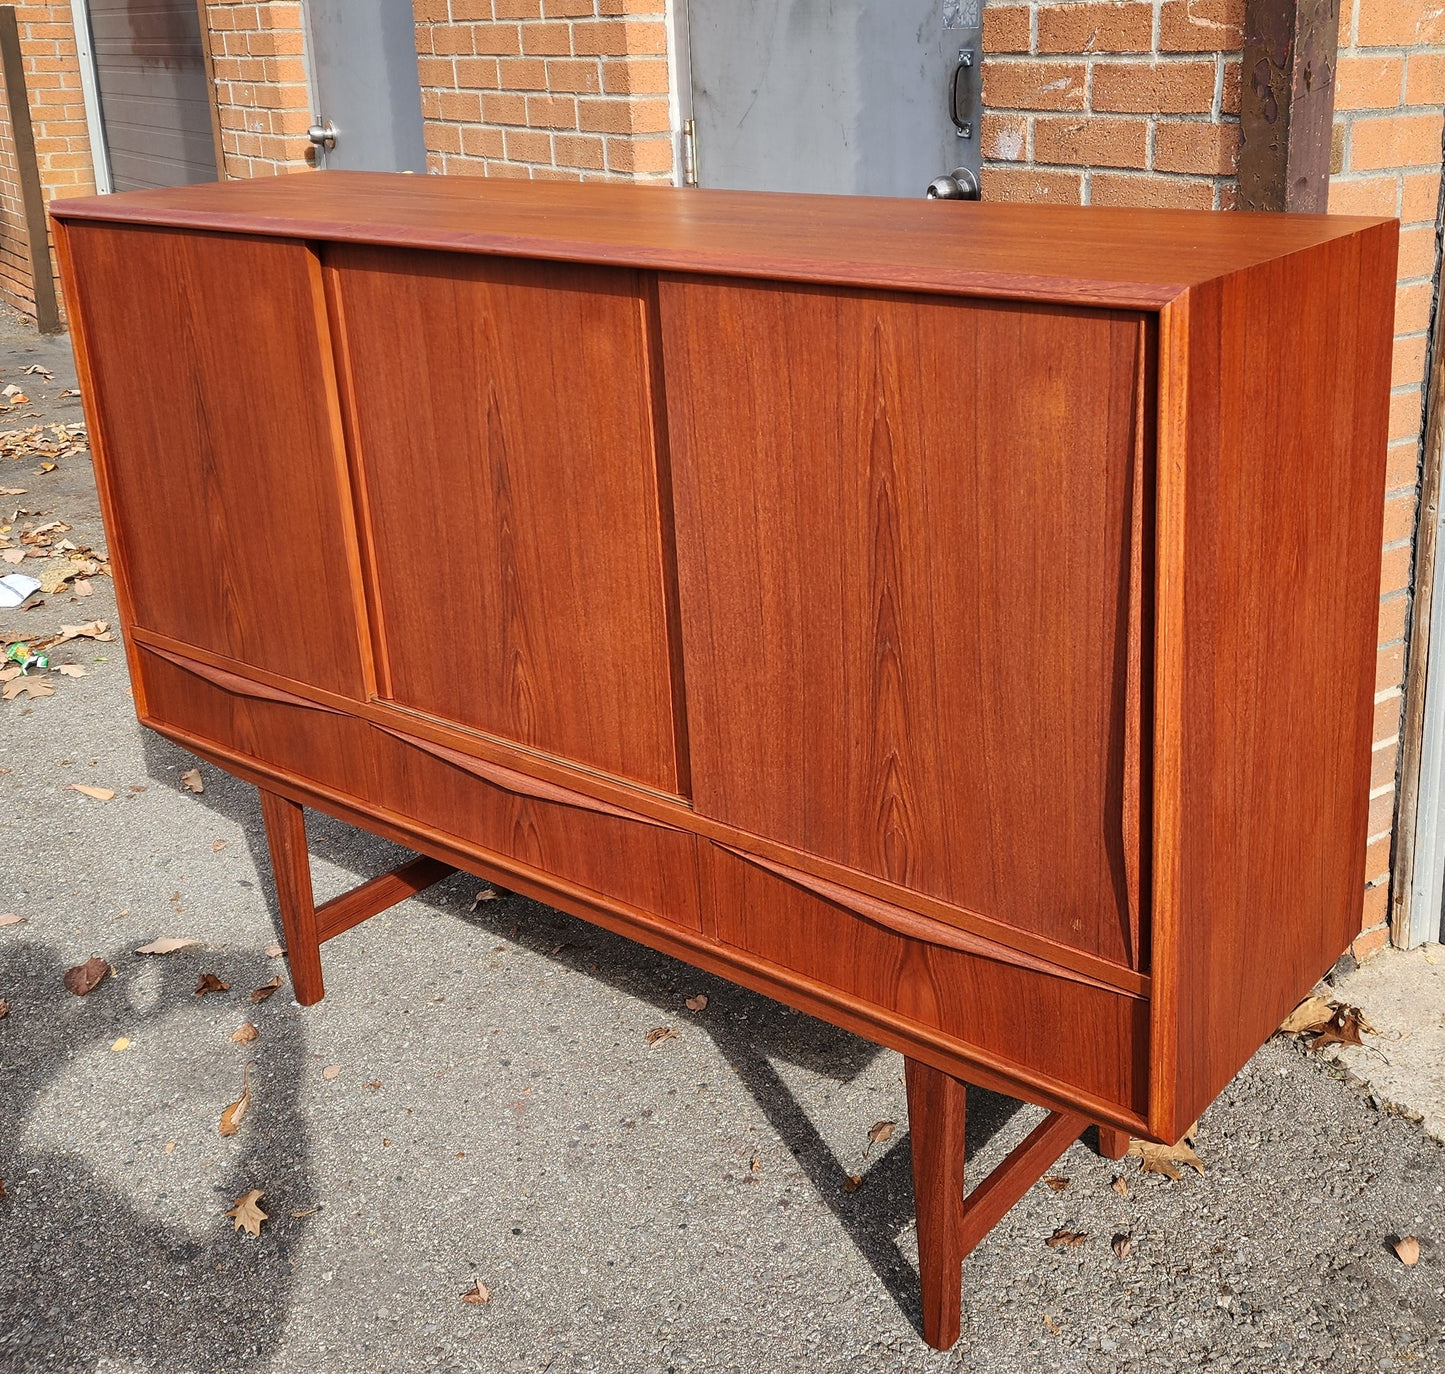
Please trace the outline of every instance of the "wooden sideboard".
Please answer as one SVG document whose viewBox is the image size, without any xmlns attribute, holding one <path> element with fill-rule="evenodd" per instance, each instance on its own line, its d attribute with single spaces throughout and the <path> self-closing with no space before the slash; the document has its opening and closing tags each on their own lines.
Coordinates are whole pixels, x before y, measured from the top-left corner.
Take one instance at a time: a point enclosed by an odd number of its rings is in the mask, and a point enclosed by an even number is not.
<svg viewBox="0 0 1445 1374">
<path fill-rule="evenodd" d="M 1114 1156 L 1132 1134 L 1174 1142 L 1352 939 L 1364 880 L 1397 223 L 1363 219 L 912 202 L 329 173 L 52 203 L 139 720 L 261 789 L 297 1000 L 321 998 L 320 943 L 459 866 L 891 1046 L 906 1056 L 926 1337 L 939 1346 L 958 1337 L 961 1257 L 1090 1122 Z M 422 857 L 318 909 L 311 898 L 303 804 L 405 843 Z M 1048 1107 L 1045 1121 L 984 1184 L 963 1192 L 964 1080 Z"/>
</svg>

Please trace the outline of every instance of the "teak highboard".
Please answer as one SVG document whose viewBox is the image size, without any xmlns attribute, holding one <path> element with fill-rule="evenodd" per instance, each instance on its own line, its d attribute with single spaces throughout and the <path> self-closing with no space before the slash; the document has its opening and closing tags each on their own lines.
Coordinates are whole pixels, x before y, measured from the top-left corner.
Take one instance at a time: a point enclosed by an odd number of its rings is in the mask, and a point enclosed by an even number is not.
<svg viewBox="0 0 1445 1374">
<path fill-rule="evenodd" d="M 139 719 L 260 789 L 296 997 L 322 997 L 319 944 L 459 866 L 898 1049 L 906 1058 L 925 1332 L 940 1347 L 958 1337 L 961 1258 L 1089 1123 L 1114 1156 L 1133 1134 L 1174 1142 L 1351 940 L 1363 891 L 1397 224 L 1388 220 L 914 202 L 327 173 L 52 203 Z M 303 804 L 409 845 L 422 857 L 317 909 L 311 897 Z M 1044 1105 L 1050 1114 L 997 1171 L 964 1197 L 964 1079 Z"/>
</svg>

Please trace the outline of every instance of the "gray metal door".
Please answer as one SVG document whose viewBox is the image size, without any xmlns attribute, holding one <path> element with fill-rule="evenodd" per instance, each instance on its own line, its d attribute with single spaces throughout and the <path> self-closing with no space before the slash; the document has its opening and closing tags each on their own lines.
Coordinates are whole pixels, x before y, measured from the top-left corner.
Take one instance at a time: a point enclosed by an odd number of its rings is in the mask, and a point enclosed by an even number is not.
<svg viewBox="0 0 1445 1374">
<path fill-rule="evenodd" d="M 412 0 L 306 0 L 315 103 L 312 139 L 317 146 L 317 164 L 329 169 L 426 172 L 426 163 Z"/>
<path fill-rule="evenodd" d="M 214 134 L 198 10 L 195 0 L 89 0 L 88 10 L 95 85 L 103 131 L 101 155 L 108 156 L 109 188 L 118 191 L 216 180 L 217 176 Z"/>
<path fill-rule="evenodd" d="M 693 128 L 691 153 L 699 186 L 920 197 L 933 179 L 963 165 L 977 173 L 977 119 L 981 0 L 686 0 Z"/>
</svg>

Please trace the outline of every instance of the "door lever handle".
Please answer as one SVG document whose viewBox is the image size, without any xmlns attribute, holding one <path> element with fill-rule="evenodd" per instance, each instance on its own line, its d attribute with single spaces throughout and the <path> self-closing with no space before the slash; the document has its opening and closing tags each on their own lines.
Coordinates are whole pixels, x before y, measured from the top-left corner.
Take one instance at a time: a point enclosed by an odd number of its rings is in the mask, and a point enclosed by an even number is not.
<svg viewBox="0 0 1445 1374">
<path fill-rule="evenodd" d="M 975 53 L 973 48 L 964 48 L 959 51 L 958 62 L 953 73 L 950 90 L 949 113 L 959 138 L 973 138 L 973 126 L 967 106 L 967 99 L 962 90 L 964 73 L 972 71 Z"/>
</svg>

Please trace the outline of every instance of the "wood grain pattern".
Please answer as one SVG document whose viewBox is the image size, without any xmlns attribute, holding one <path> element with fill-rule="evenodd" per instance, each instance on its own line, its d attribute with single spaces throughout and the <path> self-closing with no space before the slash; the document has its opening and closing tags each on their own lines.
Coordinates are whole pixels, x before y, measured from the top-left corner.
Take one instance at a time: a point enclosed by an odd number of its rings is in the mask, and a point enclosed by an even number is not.
<svg viewBox="0 0 1445 1374">
<path fill-rule="evenodd" d="M 328 172 L 50 202 L 51 216 L 65 222 L 153 223 L 328 241 L 379 244 L 676 271 L 1149 309 L 1161 308 L 1188 288 L 1247 266 L 1308 249 L 1382 221 L 1357 217 L 1302 215 L 1231 215 L 1191 211 L 943 202 L 865 197 L 802 196 L 593 183 L 559 184 L 456 177 L 406 178 L 381 174 Z"/>
<path fill-rule="evenodd" d="M 949 1349 L 959 1338 L 961 1318 L 961 1263 L 967 1248 L 963 1239 L 963 1204 L 965 1165 L 966 1084 L 910 1058 L 904 1064 L 915 1199 L 924 1335 L 927 1343 L 937 1349 Z"/>
<path fill-rule="evenodd" d="M 72 274 L 78 283 L 104 283 L 103 289 L 81 289 L 88 362 L 87 416 L 106 449 L 112 554 L 124 564 L 136 623 L 260 667 L 284 671 L 342 694 L 359 697 L 364 689 L 359 631 L 354 612 L 352 566 L 337 478 L 339 455 L 322 356 L 325 320 L 318 312 L 315 257 L 302 245 L 250 238 L 72 224 L 67 235 Z M 233 308 L 238 282 L 246 283 L 245 309 Z"/>
<path fill-rule="evenodd" d="M 1069 1083 L 1123 1111 L 1143 1111 L 1147 1102 L 1148 1002 L 901 935 L 711 844 L 702 850 L 703 897 L 719 941 L 885 1009 L 903 1019 L 934 1027 L 1035 1079 Z"/>
<path fill-rule="evenodd" d="M 1189 308 L 1187 452 L 1184 459 L 1184 623 L 1160 630 L 1183 636 L 1180 718 L 1179 916 L 1176 980 L 1178 1060 L 1173 1108 L 1151 1122 L 1155 1135 L 1176 1140 L 1358 932 L 1366 842 L 1392 321 L 1383 304 L 1393 290 L 1398 228 L 1391 222 L 1321 249 L 1315 260 L 1281 259 L 1192 294 Z"/>
<path fill-rule="evenodd" d="M 653 449 L 645 297 L 636 272 L 336 246 L 325 253 L 341 327 L 375 570 L 374 591 L 391 692 L 398 702 L 663 790 L 679 789 L 656 460 Z M 397 404 L 400 397 L 426 398 L 426 404 Z"/>
<path fill-rule="evenodd" d="M 940 1344 L 957 1329 L 958 1259 L 1088 1119 L 1112 1158 L 1136 1135 L 1174 1141 L 1350 939 L 1362 888 L 1396 225 L 1379 221 L 839 200 L 333 175 L 60 203 L 53 208 L 140 719 L 261 788 L 299 1001 L 321 997 L 320 940 L 456 864 L 899 1049 L 908 1057 L 927 1323 Z M 316 910 L 306 864 L 303 803 L 415 848 L 425 857 Z M 972 1196 L 962 1189 L 962 1077 L 1055 1112 Z"/>
<path fill-rule="evenodd" d="M 319 939 L 324 942 L 398 903 L 425 890 L 455 871 L 454 867 L 427 856 L 419 856 L 328 901 L 316 910 L 316 923 Z"/>
<path fill-rule="evenodd" d="M 325 995 L 320 958 L 320 933 L 314 901 L 303 809 L 292 800 L 263 788 L 259 795 L 286 946 L 288 966 L 295 999 L 302 1006 L 314 1005 Z"/>
<path fill-rule="evenodd" d="M 1125 749 L 1129 635 L 1129 551 L 1141 325 L 1138 317 L 666 279 L 662 287 L 695 803 L 699 812 L 1128 966 L 1133 951 L 1124 842 Z"/>
<path fill-rule="evenodd" d="M 694 836 L 574 798 L 548 793 L 546 784 L 522 777 L 509 789 L 504 769 L 485 779 L 475 759 L 415 743 L 354 718 L 228 690 L 144 648 L 140 656 L 153 719 L 202 739 L 234 747 L 254 759 L 269 760 L 292 775 L 358 798 L 370 798 L 395 815 L 410 817 L 440 833 L 474 843 L 666 919 L 701 928 Z"/>
<path fill-rule="evenodd" d="M 890 931 L 927 944 L 948 948 L 1112 992 L 1119 991 L 1115 985 L 1030 955 L 1000 941 L 991 940 L 952 925 L 934 920 L 809 873 L 730 846 L 718 845 L 737 858 L 752 864 Z"/>
</svg>

